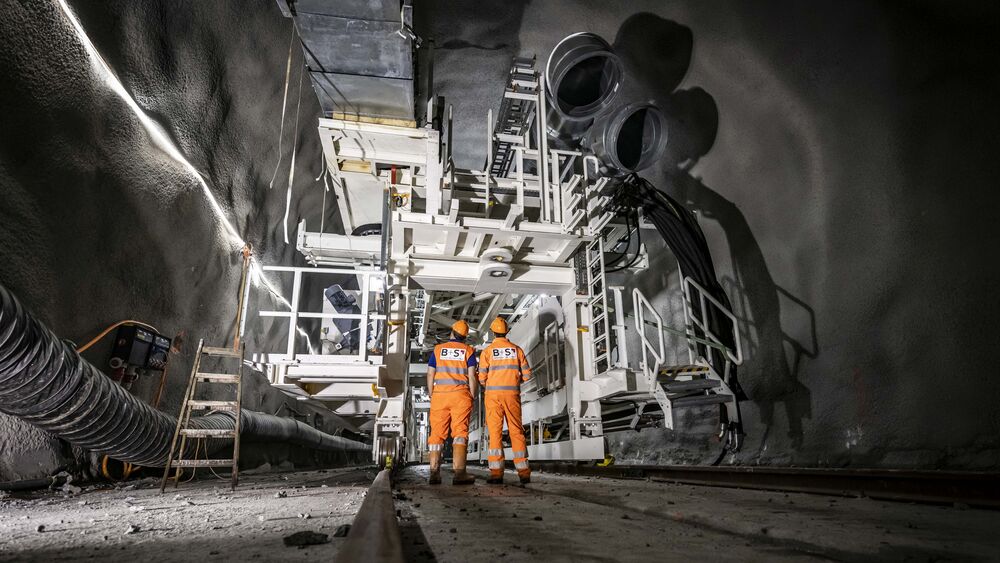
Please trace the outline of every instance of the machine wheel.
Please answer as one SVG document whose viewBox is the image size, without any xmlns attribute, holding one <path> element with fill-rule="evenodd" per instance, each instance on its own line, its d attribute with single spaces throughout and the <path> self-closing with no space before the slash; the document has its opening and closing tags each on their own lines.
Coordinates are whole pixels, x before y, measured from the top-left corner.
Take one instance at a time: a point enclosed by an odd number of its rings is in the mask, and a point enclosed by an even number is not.
<svg viewBox="0 0 1000 563">
<path fill-rule="evenodd" d="M 377 466 L 381 469 L 391 468 L 398 463 L 402 462 L 401 456 L 402 450 L 400 437 L 396 436 L 384 436 L 379 438 L 376 451 Z"/>
</svg>

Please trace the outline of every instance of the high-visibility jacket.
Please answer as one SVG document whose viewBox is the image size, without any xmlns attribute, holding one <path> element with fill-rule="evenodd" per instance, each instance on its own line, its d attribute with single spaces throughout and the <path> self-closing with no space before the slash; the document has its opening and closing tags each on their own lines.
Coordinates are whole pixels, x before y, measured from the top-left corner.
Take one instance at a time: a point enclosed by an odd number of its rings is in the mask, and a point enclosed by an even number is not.
<svg viewBox="0 0 1000 563">
<path fill-rule="evenodd" d="M 428 366 L 436 369 L 433 384 L 433 393 L 463 391 L 467 393 L 471 393 L 469 385 L 468 372 L 469 368 L 476 366 L 477 360 L 474 348 L 462 342 L 454 340 L 436 345 L 428 361 Z"/>
<path fill-rule="evenodd" d="M 528 380 L 531 376 L 531 370 L 523 350 L 503 337 L 498 337 L 481 352 L 479 363 L 479 379 L 487 393 L 498 392 L 510 392 L 519 393 L 521 383 Z"/>
<path fill-rule="evenodd" d="M 472 399 L 468 374 L 469 368 L 476 365 L 475 349 L 459 341 L 453 341 L 437 345 L 428 361 L 428 366 L 435 369 L 429 417 L 431 430 L 428 440 L 428 451 L 442 451 L 444 443 L 450 434 L 455 445 L 467 445 L 469 419 L 472 409 Z"/>
</svg>

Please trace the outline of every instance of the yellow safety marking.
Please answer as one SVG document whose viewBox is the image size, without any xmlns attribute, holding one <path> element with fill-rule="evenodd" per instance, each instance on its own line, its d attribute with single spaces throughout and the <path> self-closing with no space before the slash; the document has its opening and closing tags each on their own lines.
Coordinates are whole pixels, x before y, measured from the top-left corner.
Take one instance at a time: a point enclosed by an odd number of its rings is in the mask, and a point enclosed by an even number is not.
<svg viewBox="0 0 1000 563">
<path fill-rule="evenodd" d="M 589 332 L 589 327 L 587 326 L 578 326 L 578 332 Z"/>
<path fill-rule="evenodd" d="M 354 114 L 346 114 L 342 112 L 331 112 L 331 118 L 345 121 L 402 127 L 415 128 L 416 124 L 415 120 L 396 118 L 370 116 Z"/>
<path fill-rule="evenodd" d="M 344 160 L 339 165 L 340 170 L 346 172 L 353 172 L 370 173 L 372 168 L 371 162 L 363 160 Z"/>
</svg>

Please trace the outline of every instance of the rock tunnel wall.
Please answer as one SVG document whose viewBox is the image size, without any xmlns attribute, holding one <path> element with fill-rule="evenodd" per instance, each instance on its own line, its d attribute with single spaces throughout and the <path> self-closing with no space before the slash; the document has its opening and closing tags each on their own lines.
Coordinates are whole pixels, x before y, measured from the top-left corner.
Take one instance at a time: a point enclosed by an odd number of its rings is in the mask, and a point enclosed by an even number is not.
<svg viewBox="0 0 1000 563">
<path fill-rule="evenodd" d="M 486 109 L 497 107 L 510 56 L 521 52 L 545 55 L 562 36 L 580 30 L 596 31 L 617 46 L 635 78 L 626 95 L 659 99 L 671 109 L 671 156 L 645 175 L 699 213 L 722 280 L 741 317 L 750 355 L 740 377 L 751 399 L 742 404 L 748 438 L 742 454 L 726 462 L 832 466 L 995 468 L 1000 464 L 1000 393 L 991 356 L 1000 348 L 993 320 L 998 312 L 995 193 L 997 112 L 996 11 L 973 2 L 823 3 L 706 4 L 699 2 L 446 2 L 420 2 L 414 16 L 418 34 L 436 39 L 435 90 L 456 105 L 456 155 L 463 166 L 483 165 Z M 172 367 L 163 408 L 175 413 L 198 338 L 221 344 L 231 338 L 240 270 L 238 250 L 190 172 L 171 158 L 98 73 L 55 0 L 6 1 L 0 15 L 0 280 L 61 336 L 80 342 L 121 318 L 143 319 L 183 342 Z M 92 41 L 132 97 L 199 172 L 240 238 L 253 243 L 261 263 L 294 263 L 299 257 L 282 232 L 292 139 L 298 150 L 288 228 L 304 217 L 313 226 L 323 212 L 316 100 L 304 78 L 297 136 L 294 127 L 301 49 L 294 48 L 280 167 L 275 171 L 291 25 L 272 2 L 83 1 L 69 2 Z M 712 462 L 719 447 L 708 439 L 714 412 L 690 412 L 678 422 L 688 433 L 651 430 L 608 437 L 619 462 Z M 0 480 L 40 476 L 68 463 L 73 455 L 48 436 L 0 416 Z M 655 260 L 637 281 L 667 320 L 678 316 L 676 264 L 647 237 Z M 247 405 L 280 408 L 285 401 L 260 381 Z M 285 337 L 274 328 L 252 332 L 259 346 Z M 86 353 L 97 364 L 105 362 L 107 345 Z M 136 393 L 149 397 L 152 381 L 140 380 Z M 336 222 L 332 201 L 326 203 L 326 223 Z"/>
<path fill-rule="evenodd" d="M 275 172 L 291 26 L 273 2 L 69 2 L 90 39 L 136 103 L 201 175 L 222 213 L 215 212 L 197 179 L 164 149 L 96 69 L 57 0 L 5 2 L 0 14 L 0 116 L 0 280 L 58 335 L 82 344 L 116 320 L 134 319 L 151 323 L 180 347 L 173 356 L 161 409 L 176 415 L 199 338 L 219 347 L 232 341 L 241 269 L 240 245 L 220 225 L 220 216 L 230 222 L 240 238 L 252 243 L 261 264 L 291 264 L 297 259 L 294 236 L 299 217 L 317 225 L 322 211 L 321 152 L 315 126 L 319 110 L 307 76 L 303 78 L 296 136 L 295 118 L 302 50 L 293 48 L 281 163 Z M 46 434 L 0 414 L 0 481 L 41 476 L 73 463 L 71 451 Z M 316 417 L 316 410 L 286 398 L 256 375 L 244 386 L 244 408 L 288 415 L 291 408 L 329 433 L 344 429 L 332 415 Z M 291 244 L 284 244 L 283 220 L 293 140 L 297 151 L 289 224 Z M 111 336 L 83 354 L 96 365 L 106 368 Z M 279 327 L 252 333 L 248 348 L 285 338 Z M 156 377 L 137 380 L 134 392 L 147 400 L 155 393 Z M 271 299 L 263 299 L 268 308 L 279 308 Z"/>
<path fill-rule="evenodd" d="M 698 213 L 722 282 L 740 317 L 749 357 L 739 376 L 751 400 L 741 404 L 747 433 L 744 451 L 724 462 L 816 466 L 996 468 L 1000 465 L 1000 389 L 992 359 L 1000 347 L 994 320 L 1000 311 L 995 293 L 1000 270 L 995 259 L 997 192 L 998 69 L 997 9 L 976 2 L 798 2 L 728 3 L 632 1 L 529 2 L 424 2 L 414 15 L 418 33 L 436 38 L 435 87 L 456 106 L 455 149 L 459 165 L 481 167 L 485 159 L 486 109 L 498 107 L 510 55 L 535 53 L 541 62 L 558 40 L 574 31 L 595 31 L 614 45 L 632 78 L 623 98 L 658 100 L 671 116 L 667 159 L 643 175 Z M 721 447 L 710 438 L 716 411 L 688 411 L 678 417 L 679 432 L 653 430 L 609 436 L 609 445 L 619 462 L 711 463 Z M 643 289 L 666 320 L 683 321 L 676 262 L 648 230 L 652 267 L 637 279 L 618 282 Z"/>
</svg>

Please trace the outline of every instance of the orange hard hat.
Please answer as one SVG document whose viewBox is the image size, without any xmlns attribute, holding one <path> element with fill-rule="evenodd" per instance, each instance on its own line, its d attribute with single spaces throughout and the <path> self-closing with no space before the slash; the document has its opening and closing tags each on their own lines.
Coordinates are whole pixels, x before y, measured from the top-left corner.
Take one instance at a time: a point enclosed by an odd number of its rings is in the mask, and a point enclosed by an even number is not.
<svg viewBox="0 0 1000 563">
<path fill-rule="evenodd" d="M 495 333 L 502 334 L 506 334 L 508 331 L 508 326 L 505 320 L 498 316 L 495 320 L 493 320 L 490 326 L 490 330 Z"/>
<path fill-rule="evenodd" d="M 462 337 L 466 337 L 469 331 L 469 327 L 468 323 L 464 320 L 458 320 L 451 326 L 451 330 L 456 334 Z"/>
</svg>

